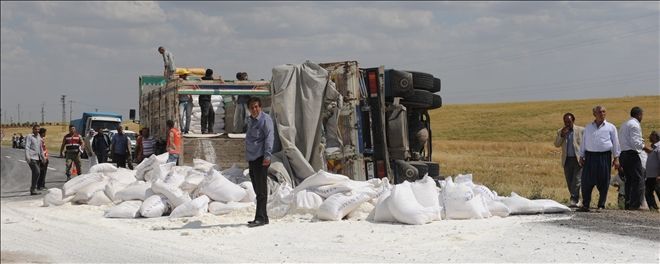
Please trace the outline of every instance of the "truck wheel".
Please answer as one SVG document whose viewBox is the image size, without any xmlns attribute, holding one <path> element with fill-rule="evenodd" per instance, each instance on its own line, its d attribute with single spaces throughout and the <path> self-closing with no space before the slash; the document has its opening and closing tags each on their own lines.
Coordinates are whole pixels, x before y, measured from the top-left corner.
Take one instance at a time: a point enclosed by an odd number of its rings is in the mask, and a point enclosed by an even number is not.
<svg viewBox="0 0 660 264">
<path fill-rule="evenodd" d="M 434 162 L 425 162 L 428 168 L 428 172 L 429 176 L 435 179 L 439 178 L 440 174 L 440 166 L 438 163 Z"/>
<path fill-rule="evenodd" d="M 432 74 L 414 71 L 407 71 L 412 74 L 413 86 L 415 89 L 419 89 L 428 91 L 432 91 L 434 87 L 434 78 Z"/>
<path fill-rule="evenodd" d="M 416 168 L 418 172 L 418 178 L 416 179 L 420 179 L 423 178 L 427 173 L 428 175 L 428 167 L 426 163 L 421 161 L 408 161 L 407 163 L 412 166 Z"/>
<path fill-rule="evenodd" d="M 438 78 L 434 78 L 434 84 L 432 90 L 429 91 L 435 93 L 442 91 L 441 90 L 441 80 Z"/>
<path fill-rule="evenodd" d="M 442 98 L 441 96 L 437 94 L 433 94 L 433 102 L 430 108 L 428 109 L 436 109 L 441 107 L 442 105 Z"/>
<path fill-rule="evenodd" d="M 409 96 L 405 97 L 401 100 L 401 104 L 407 107 L 417 109 L 426 109 L 430 108 L 433 104 L 433 96 L 434 94 L 430 92 L 425 90 L 415 89 L 413 94 Z"/>
<path fill-rule="evenodd" d="M 396 184 L 402 183 L 403 181 L 407 181 L 414 182 L 418 177 L 418 170 L 413 166 L 407 163 L 406 161 L 402 160 L 395 160 L 396 172 L 396 181 L 395 179 Z"/>
</svg>

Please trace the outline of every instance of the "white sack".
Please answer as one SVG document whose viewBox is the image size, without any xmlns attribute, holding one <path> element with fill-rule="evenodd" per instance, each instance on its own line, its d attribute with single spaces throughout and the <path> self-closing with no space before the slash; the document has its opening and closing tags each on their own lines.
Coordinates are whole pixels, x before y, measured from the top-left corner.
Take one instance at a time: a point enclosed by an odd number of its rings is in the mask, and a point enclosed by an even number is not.
<svg viewBox="0 0 660 264">
<path fill-rule="evenodd" d="M 139 164 L 134 168 L 136 172 L 135 176 L 137 180 L 145 180 L 145 175 L 151 172 L 153 168 L 153 164 L 158 162 L 158 160 L 157 156 L 152 154 L 150 157 L 146 158 Z"/>
<path fill-rule="evenodd" d="M 293 191 L 297 192 L 301 190 L 315 187 L 334 184 L 351 180 L 347 176 L 336 174 L 331 173 L 321 170 L 318 171 L 318 172 L 304 179 Z"/>
<path fill-rule="evenodd" d="M 205 178 L 204 173 L 194 170 L 189 172 L 184 181 L 180 186 L 180 187 L 183 191 L 188 193 L 192 193 L 197 189 L 199 185 L 204 179 Z"/>
<path fill-rule="evenodd" d="M 509 216 L 511 212 L 509 208 L 503 203 L 499 201 L 493 200 L 489 200 L 491 201 L 487 201 L 487 206 L 490 213 L 494 216 L 504 217 Z"/>
<path fill-rule="evenodd" d="M 140 214 L 144 217 L 150 218 L 162 216 L 168 209 L 168 199 L 164 196 L 159 194 L 155 194 L 145 199 L 140 208 Z"/>
<path fill-rule="evenodd" d="M 110 180 L 106 185 L 104 189 L 104 193 L 111 201 L 116 202 L 121 201 L 121 199 L 117 199 L 116 197 L 116 193 L 121 190 L 125 189 L 130 184 L 126 184 L 115 180 Z"/>
<path fill-rule="evenodd" d="M 513 192 L 512 192 L 510 197 L 503 197 L 499 200 L 503 203 L 510 209 L 512 215 L 519 214 L 532 214 L 541 213 L 543 210 L 543 204 L 538 204 Z"/>
<path fill-rule="evenodd" d="M 303 214 L 306 213 L 310 213 L 314 214 L 319 207 L 320 207 L 323 202 L 323 198 L 317 194 L 313 192 L 309 192 L 305 190 L 295 193 L 295 212 Z"/>
<path fill-rule="evenodd" d="M 130 184 L 137 181 L 136 176 L 135 178 L 136 172 L 136 171 L 124 168 L 117 168 L 117 170 L 113 172 L 105 173 L 104 174 L 109 180 L 113 181 L 117 181 L 126 184 Z"/>
<path fill-rule="evenodd" d="M 180 188 L 173 185 L 167 184 L 162 181 L 163 180 L 158 179 L 153 183 L 151 188 L 155 194 L 161 194 L 167 197 L 168 201 L 172 208 L 175 208 L 187 202 L 192 201 L 189 195 L 181 190 Z"/>
<path fill-rule="evenodd" d="M 351 220 L 358 221 L 365 220 L 369 217 L 370 213 L 374 211 L 375 207 L 375 206 L 368 202 L 367 202 L 360 204 L 357 208 L 353 210 L 346 215 L 346 219 Z"/>
<path fill-rule="evenodd" d="M 44 207 L 53 206 L 60 206 L 72 200 L 73 199 L 73 195 L 63 199 L 62 190 L 58 188 L 50 188 L 49 190 L 48 188 L 48 192 L 43 198 L 43 205 Z"/>
<path fill-rule="evenodd" d="M 412 183 L 411 186 L 414 195 L 419 204 L 425 207 L 432 207 L 437 209 L 438 215 L 437 219 L 433 220 L 441 220 L 441 209 L 439 201 L 439 191 L 433 179 L 429 176 L 425 176 L 420 180 L 418 180 Z"/>
<path fill-rule="evenodd" d="M 324 201 L 318 209 L 317 214 L 318 218 L 322 220 L 329 220 L 336 221 L 340 220 L 349 213 L 358 207 L 363 203 L 368 201 L 373 197 L 365 193 L 359 193 L 350 193 L 346 194 L 342 193 L 338 193 L 331 196 Z"/>
<path fill-rule="evenodd" d="M 215 168 L 215 164 L 212 163 L 204 160 L 202 159 L 195 159 L 197 158 L 193 159 L 193 168 L 198 171 L 202 172 L 207 173 L 210 169 Z"/>
<path fill-rule="evenodd" d="M 239 186 L 243 188 L 246 192 L 246 193 L 245 197 L 239 202 L 248 202 L 246 203 L 252 202 L 256 202 L 256 194 L 253 187 L 252 183 L 250 181 L 246 181 L 239 184 Z"/>
<path fill-rule="evenodd" d="M 141 181 L 138 181 L 134 183 L 127 186 L 123 189 L 118 191 L 114 194 L 113 201 L 117 201 L 122 200 L 120 201 L 140 200 L 142 201 L 154 194 L 153 190 L 151 188 L 153 184 Z"/>
<path fill-rule="evenodd" d="M 423 207 L 416 199 L 411 186 L 410 182 L 405 181 L 405 182 L 396 185 L 392 188 L 390 196 L 387 198 L 391 199 L 387 203 L 392 216 L 399 222 L 414 225 L 418 225 L 428 223 L 438 218 L 440 213 L 438 208 L 430 207 Z"/>
<path fill-rule="evenodd" d="M 456 176 L 454 180 L 454 183 L 459 184 L 467 184 L 468 186 L 468 187 L 472 188 L 474 187 L 473 178 L 472 174 L 460 174 Z"/>
<path fill-rule="evenodd" d="M 473 189 L 472 187 L 474 193 L 477 194 L 477 193 L 482 195 L 482 197 L 488 201 L 495 200 L 496 196 L 497 197 L 495 193 L 485 186 L 483 185 L 474 185 Z"/>
<path fill-rule="evenodd" d="M 463 183 L 459 184 L 453 182 L 450 176 L 445 181 L 445 185 L 443 189 L 442 196 L 445 214 L 446 219 L 481 219 L 485 217 L 490 217 L 490 213 L 486 207 L 483 198 L 479 195 L 475 195 L 471 186 L 464 181 Z"/>
<path fill-rule="evenodd" d="M 170 215 L 171 218 L 186 217 L 191 217 L 200 215 L 208 211 L 208 205 L 210 201 L 209 197 L 205 195 L 196 198 L 192 200 L 182 204 L 173 209 Z"/>
<path fill-rule="evenodd" d="M 135 218 L 139 216 L 139 211 L 142 201 L 125 201 L 120 204 L 113 207 L 105 211 L 104 217 L 109 218 Z"/>
<path fill-rule="evenodd" d="M 396 220 L 389 210 L 389 204 L 391 192 L 392 191 L 388 190 L 386 192 L 381 195 L 380 196 L 378 200 L 374 209 L 374 216 L 373 220 L 376 222 L 396 222 Z"/>
<path fill-rule="evenodd" d="M 230 181 L 226 178 L 219 172 L 215 170 L 211 170 L 204 181 L 205 182 L 200 183 L 199 192 L 206 195 L 210 198 L 215 201 L 226 202 L 230 202 L 232 201 L 237 202 L 242 200 L 246 195 L 246 191 L 241 187 L 237 185 Z"/>
<path fill-rule="evenodd" d="M 92 196 L 86 203 L 87 205 L 98 206 L 110 204 L 113 202 L 108 197 L 103 191 L 96 191 Z"/>
<path fill-rule="evenodd" d="M 85 203 L 97 192 L 102 191 L 104 190 L 107 183 L 107 180 L 103 180 L 103 181 L 91 183 L 84 187 L 79 189 L 76 193 L 72 201 L 74 202 L 81 203 Z"/>
<path fill-rule="evenodd" d="M 538 199 L 536 200 L 532 200 L 534 203 L 542 207 L 542 209 L 541 213 L 562 213 L 571 212 L 570 208 L 553 200 L 547 199 Z"/>
<path fill-rule="evenodd" d="M 169 157 L 169 153 L 167 152 L 161 154 L 156 156 L 156 160 L 161 164 L 163 164 L 167 163 L 167 161 Z"/>
<path fill-rule="evenodd" d="M 180 174 L 175 171 L 173 171 L 173 172 L 166 176 L 162 179 L 165 184 L 166 182 L 166 184 L 178 187 L 184 182 L 186 178 L 185 174 Z"/>
<path fill-rule="evenodd" d="M 117 170 L 117 167 L 113 165 L 110 163 L 100 163 L 90 167 L 89 172 L 90 173 L 106 173 L 113 172 Z"/>
<path fill-rule="evenodd" d="M 292 189 L 287 182 L 280 184 L 268 198 L 267 209 L 267 213 L 269 217 L 276 218 L 280 218 L 286 215 L 291 207 L 294 197 L 292 193 Z"/>
<path fill-rule="evenodd" d="M 172 172 L 172 168 L 174 167 L 176 163 L 172 162 L 168 163 L 162 164 L 155 163 L 152 165 L 152 169 L 151 173 L 145 174 L 145 181 L 150 182 L 154 182 L 159 179 L 163 179 L 163 180 Z"/>
<path fill-rule="evenodd" d="M 208 209 L 211 214 L 218 215 L 222 215 L 230 213 L 234 211 L 238 210 L 252 206 L 252 203 L 234 202 L 225 203 L 221 202 L 210 202 L 209 205 Z"/>
<path fill-rule="evenodd" d="M 99 173 L 91 173 L 89 174 L 85 174 L 77 176 L 72 178 L 63 185 L 64 197 L 68 196 L 73 195 L 80 189 L 92 183 L 99 182 L 103 181 L 105 178 L 103 174 Z"/>
</svg>

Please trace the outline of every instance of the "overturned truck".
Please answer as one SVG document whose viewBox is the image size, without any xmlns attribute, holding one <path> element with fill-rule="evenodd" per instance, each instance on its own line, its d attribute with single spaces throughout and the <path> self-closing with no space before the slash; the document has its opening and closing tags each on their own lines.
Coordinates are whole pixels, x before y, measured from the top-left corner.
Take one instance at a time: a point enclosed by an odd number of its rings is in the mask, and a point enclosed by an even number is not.
<svg viewBox="0 0 660 264">
<path fill-rule="evenodd" d="M 287 64 L 274 67 L 270 81 L 203 80 L 194 76 L 167 80 L 160 76 L 141 76 L 139 88 L 140 120 L 141 125 L 150 129 L 152 135 L 163 145 L 166 137 L 165 121 L 169 119 L 175 121 L 176 127 L 181 122 L 179 112 L 179 95 L 193 95 L 193 105 L 198 106 L 196 96 L 204 94 L 212 95 L 213 106 L 216 110 L 215 122 L 222 124 L 215 129 L 215 134 L 197 134 L 194 122 L 191 126 L 192 133 L 183 136 L 182 163 L 190 166 L 194 158 L 214 162 L 224 169 L 235 164 L 242 168 L 246 168 L 244 140 L 247 96 L 262 96 L 263 109 L 273 117 L 276 137 L 269 175 L 279 181 L 285 181 L 295 186 L 320 169 L 345 175 L 355 180 L 364 180 L 387 177 L 392 182 L 413 181 L 427 174 L 432 177 L 440 177 L 440 165 L 432 160 L 432 146 L 430 121 L 428 111 L 442 106 L 440 79 L 422 72 L 387 69 L 383 66 L 372 68 L 360 68 L 357 61 L 318 64 L 308 62 L 298 65 Z M 193 109 L 193 120 L 199 116 Z"/>
</svg>

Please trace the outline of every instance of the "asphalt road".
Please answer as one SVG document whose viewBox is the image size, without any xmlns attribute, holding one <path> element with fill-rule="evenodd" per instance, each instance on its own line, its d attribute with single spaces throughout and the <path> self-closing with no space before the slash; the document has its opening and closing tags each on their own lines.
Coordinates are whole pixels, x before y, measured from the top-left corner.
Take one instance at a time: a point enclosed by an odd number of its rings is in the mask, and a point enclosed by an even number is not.
<svg viewBox="0 0 660 264">
<path fill-rule="evenodd" d="M 29 192 L 31 180 L 31 172 L 25 160 L 25 154 L 24 149 L 16 149 L 1 147 L 0 180 L 1 184 L 0 191 L 0 197 L 4 198 L 30 196 Z M 48 171 L 46 175 L 46 188 L 61 188 L 66 179 L 65 172 L 65 159 L 50 155 L 49 162 Z M 89 161 L 83 158 L 81 163 L 83 172 L 89 171 Z"/>
</svg>

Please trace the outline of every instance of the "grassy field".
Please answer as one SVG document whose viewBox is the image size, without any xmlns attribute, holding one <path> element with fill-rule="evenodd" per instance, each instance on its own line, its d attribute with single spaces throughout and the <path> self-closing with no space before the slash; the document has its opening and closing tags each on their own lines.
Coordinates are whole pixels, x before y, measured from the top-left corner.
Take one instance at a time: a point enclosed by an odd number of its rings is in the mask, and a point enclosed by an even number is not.
<svg viewBox="0 0 660 264">
<path fill-rule="evenodd" d="M 569 194 L 567 190 L 560 161 L 561 149 L 555 148 L 553 144 L 557 129 L 563 126 L 562 115 L 567 112 L 572 112 L 576 117 L 576 124 L 583 126 L 593 120 L 592 107 L 599 104 L 607 108 L 607 120 L 617 126 L 629 118 L 629 111 L 634 106 L 641 106 L 645 111 L 642 123 L 643 134 L 646 139 L 651 130 L 660 130 L 660 96 L 632 97 L 563 101 L 459 105 L 447 105 L 431 112 L 433 143 L 434 147 L 433 159 L 441 164 L 441 175 L 455 175 L 461 173 L 472 173 L 475 181 L 487 185 L 502 195 L 507 195 L 512 191 L 527 197 L 555 199 L 560 202 L 568 202 Z M 608 207 L 616 207 L 616 189 L 611 187 L 608 197 Z M 597 197 L 597 191 L 594 190 L 593 202 Z"/>
</svg>

